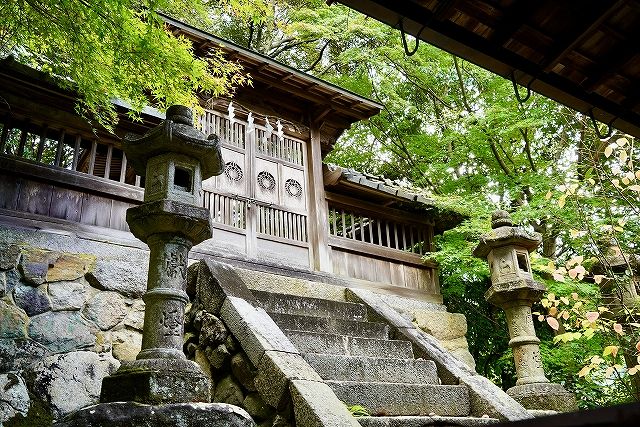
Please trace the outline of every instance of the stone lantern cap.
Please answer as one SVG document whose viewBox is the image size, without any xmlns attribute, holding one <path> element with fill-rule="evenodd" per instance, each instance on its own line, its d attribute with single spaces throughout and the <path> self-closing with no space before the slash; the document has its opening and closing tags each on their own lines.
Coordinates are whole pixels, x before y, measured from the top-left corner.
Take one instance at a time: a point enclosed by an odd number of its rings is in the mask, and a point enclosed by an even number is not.
<svg viewBox="0 0 640 427">
<path fill-rule="evenodd" d="M 125 143 L 123 147 L 128 161 L 138 175 L 142 176 L 146 175 L 146 167 L 149 159 L 165 153 L 180 154 L 196 159 L 200 162 L 202 170 L 202 180 L 222 173 L 224 168 L 218 136 L 212 133 L 208 138 L 200 131 L 193 127 L 193 115 L 191 109 L 185 106 L 175 105 L 168 108 L 165 121 L 160 125 L 150 130 L 141 137 L 125 136 Z"/>
<path fill-rule="evenodd" d="M 515 246 L 523 248 L 530 252 L 534 251 L 538 247 L 542 241 L 542 236 L 536 232 L 529 232 L 519 227 L 515 227 L 508 213 L 500 210 L 493 213 L 492 218 L 492 231 L 481 236 L 479 243 L 473 252 L 474 256 L 480 258 L 486 258 L 491 250 L 495 248 L 507 246 Z"/>
</svg>

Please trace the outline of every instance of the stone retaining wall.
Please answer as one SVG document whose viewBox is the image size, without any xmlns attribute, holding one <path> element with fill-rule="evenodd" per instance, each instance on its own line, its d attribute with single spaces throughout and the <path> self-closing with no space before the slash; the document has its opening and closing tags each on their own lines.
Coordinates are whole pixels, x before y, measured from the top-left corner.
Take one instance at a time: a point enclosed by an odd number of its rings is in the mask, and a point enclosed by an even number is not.
<svg viewBox="0 0 640 427">
<path fill-rule="evenodd" d="M 0 228 L 0 425 L 44 426 L 78 409 L 98 402 L 102 379 L 117 370 L 121 361 L 134 359 L 141 346 L 144 304 L 140 298 L 146 287 L 148 255 L 144 250 L 58 235 L 19 229 Z"/>
</svg>

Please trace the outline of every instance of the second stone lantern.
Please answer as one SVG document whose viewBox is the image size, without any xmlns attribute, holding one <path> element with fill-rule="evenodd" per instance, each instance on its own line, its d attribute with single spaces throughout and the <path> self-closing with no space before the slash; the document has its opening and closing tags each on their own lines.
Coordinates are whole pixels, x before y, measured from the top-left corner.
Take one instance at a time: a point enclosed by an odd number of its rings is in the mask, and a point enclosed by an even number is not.
<svg viewBox="0 0 640 427">
<path fill-rule="evenodd" d="M 122 146 L 128 161 L 138 175 L 145 176 L 144 204 L 127 210 L 127 222 L 134 236 L 146 243 L 150 250 L 147 291 L 143 297 L 145 308 L 142 348 L 134 362 L 125 362 L 115 374 L 104 379 L 100 401 L 109 402 L 125 400 L 151 404 L 186 402 L 208 402 L 210 397 L 210 382 L 197 364 L 186 359 L 182 350 L 184 313 L 188 298 L 185 290 L 188 254 L 191 247 L 213 236 L 209 210 L 201 206 L 202 180 L 221 173 L 223 166 L 218 139 L 214 134 L 208 138 L 194 127 L 191 109 L 183 106 L 172 106 L 167 110 L 166 121 L 139 138 L 127 138 Z"/>
<path fill-rule="evenodd" d="M 526 408 L 536 410 L 572 411 L 577 409 L 574 395 L 568 392 L 559 384 L 550 383 L 545 375 L 540 355 L 539 344 L 532 318 L 531 305 L 539 300 L 547 288 L 533 279 L 529 257 L 529 253 L 536 249 L 542 241 L 540 234 L 530 233 L 520 227 L 515 227 L 508 213 L 504 211 L 496 211 L 492 217 L 492 231 L 482 236 L 480 242 L 473 252 L 474 256 L 488 259 L 491 275 L 491 287 L 485 292 L 485 299 L 492 304 L 502 308 L 506 315 L 510 337 L 509 345 L 512 348 L 517 377 L 516 385 L 506 392 Z"/>
</svg>

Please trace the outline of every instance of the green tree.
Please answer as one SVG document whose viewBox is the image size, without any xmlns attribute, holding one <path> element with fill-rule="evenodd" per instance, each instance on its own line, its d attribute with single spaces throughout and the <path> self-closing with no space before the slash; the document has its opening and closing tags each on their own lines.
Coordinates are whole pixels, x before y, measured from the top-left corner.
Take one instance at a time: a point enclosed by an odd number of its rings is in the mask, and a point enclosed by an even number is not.
<svg viewBox="0 0 640 427">
<path fill-rule="evenodd" d="M 205 57 L 195 58 L 191 44 L 183 38 L 172 35 L 166 28 L 158 12 L 163 11 L 178 17 L 207 22 L 211 8 L 226 9 L 245 19 L 258 19 L 268 12 L 258 0 L 224 0 L 209 2 L 201 0 L 66 0 L 58 1 L 10 0 L 0 4 L 0 57 L 12 55 L 22 62 L 35 67 L 57 78 L 59 83 L 73 89 L 80 95 L 79 112 L 109 128 L 115 119 L 115 109 L 111 102 L 112 98 L 119 98 L 131 104 L 135 113 L 151 103 L 162 108 L 175 102 L 196 106 L 196 92 L 215 96 L 226 92 L 233 86 L 241 83 L 245 80 L 237 66 L 224 60 L 218 52 L 212 51 Z"/>
</svg>

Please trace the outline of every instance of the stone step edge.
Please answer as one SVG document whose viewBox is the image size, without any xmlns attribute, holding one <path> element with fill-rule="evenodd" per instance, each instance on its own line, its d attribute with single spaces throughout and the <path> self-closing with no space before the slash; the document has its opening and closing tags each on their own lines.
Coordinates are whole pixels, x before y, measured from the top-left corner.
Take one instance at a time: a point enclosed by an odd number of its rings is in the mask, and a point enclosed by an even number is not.
<svg viewBox="0 0 640 427">
<path fill-rule="evenodd" d="M 292 329 L 282 329 L 286 336 L 288 332 L 291 332 L 299 334 L 308 334 L 326 336 L 340 337 L 355 338 L 361 340 L 365 340 L 381 342 L 406 343 L 410 343 L 404 340 L 388 339 L 369 338 L 367 337 L 348 335 L 343 334 L 325 333 L 309 331 Z M 316 354 L 322 354 L 320 353 L 313 353 Z"/>
<path fill-rule="evenodd" d="M 303 317 L 326 320 L 325 319 L 336 321 L 347 322 L 351 322 L 389 326 L 387 323 L 378 321 L 360 320 L 345 319 L 341 318 L 337 318 L 326 316 L 319 316 L 312 314 L 304 314 L 288 313 L 276 312 L 265 310 L 269 315 L 284 316 L 282 315 L 289 316 Z"/>
<path fill-rule="evenodd" d="M 333 304 L 345 307 L 362 307 L 366 311 L 366 305 L 361 303 L 350 301 L 337 301 L 333 300 L 314 297 L 302 296 L 297 295 L 293 294 L 279 293 L 266 291 L 256 290 L 251 291 L 259 302 L 262 302 L 262 299 L 266 296 L 272 295 L 278 298 L 292 298 L 310 301 L 311 302 L 317 302 L 321 304 Z"/>
<path fill-rule="evenodd" d="M 359 416 L 354 418 L 364 427 L 398 427 L 402 426 L 413 427 L 420 427 L 432 425 L 441 426 L 445 425 L 462 426 L 467 426 L 490 425 L 500 423 L 499 419 L 488 417 L 458 416 L 442 416 L 435 414 L 434 415 L 414 416 Z"/>
</svg>

